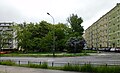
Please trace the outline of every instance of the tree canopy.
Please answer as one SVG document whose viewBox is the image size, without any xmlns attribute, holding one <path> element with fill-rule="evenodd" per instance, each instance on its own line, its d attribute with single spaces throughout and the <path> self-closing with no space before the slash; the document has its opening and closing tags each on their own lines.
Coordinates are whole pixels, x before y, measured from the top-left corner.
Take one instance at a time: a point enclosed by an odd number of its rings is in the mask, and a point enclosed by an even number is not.
<svg viewBox="0 0 120 73">
<path fill-rule="evenodd" d="M 76 14 L 72 14 L 71 16 L 70 14 L 70 18 L 69 16 L 67 20 L 69 22 L 74 33 L 75 32 L 79 33 L 80 36 L 83 35 L 83 30 L 84 32 L 83 26 L 81 26 L 82 21 L 83 22 L 82 18 L 77 16 L 77 14 L 75 15 Z"/>
<path fill-rule="evenodd" d="M 75 48 L 71 45 L 70 47 L 70 45 L 72 42 L 74 40 L 77 38 L 77 42 L 79 42 L 79 45 L 75 45 L 78 46 L 75 50 L 82 48 L 80 45 L 80 41 L 83 39 L 79 39 L 83 37 L 82 36 L 84 30 L 82 26 L 81 27 L 81 23 L 84 21 L 76 15 L 72 14 L 73 15 L 68 18 L 68 22 L 70 23 L 71 27 L 70 27 L 66 24 L 60 23 L 52 25 L 51 23 L 47 23 L 46 21 L 42 21 L 38 23 L 25 23 L 16 25 L 15 27 L 17 31 L 17 35 L 16 39 L 18 40 L 18 48 L 24 49 L 24 51 L 29 52 L 29 51 L 46 52 L 52 52 L 53 48 L 53 37 L 55 38 L 55 51 L 57 52 L 70 51 L 70 48 Z M 72 40 L 71 40 L 74 36 L 76 38 Z M 53 32 L 53 31 L 55 32 L 53 36 Z M 71 52 L 74 52 L 72 49 Z M 54 31 L 53 29 L 54 27 Z"/>
<path fill-rule="evenodd" d="M 83 30 L 83 26 L 81 26 L 82 21 L 83 22 L 82 18 L 77 16 L 77 14 L 72 14 L 71 16 L 70 14 L 70 18 L 69 16 L 67 20 L 71 26 L 72 32 L 72 37 L 71 35 L 66 43 L 67 47 L 68 47 L 68 51 L 71 52 L 79 52 L 83 49 L 84 45 L 83 39 L 84 40 L 82 37 L 84 29 Z"/>
</svg>

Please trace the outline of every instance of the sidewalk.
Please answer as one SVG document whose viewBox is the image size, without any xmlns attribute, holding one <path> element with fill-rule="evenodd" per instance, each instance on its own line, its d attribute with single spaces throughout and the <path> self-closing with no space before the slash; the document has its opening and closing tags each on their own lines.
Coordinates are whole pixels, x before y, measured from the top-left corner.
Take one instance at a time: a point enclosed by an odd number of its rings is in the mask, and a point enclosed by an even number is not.
<svg viewBox="0 0 120 73">
<path fill-rule="evenodd" d="M 42 69 L 28 68 L 22 67 L 8 66 L 0 65 L 0 73 L 81 73 L 79 72 L 74 72 L 66 71 L 52 70 Z"/>
</svg>

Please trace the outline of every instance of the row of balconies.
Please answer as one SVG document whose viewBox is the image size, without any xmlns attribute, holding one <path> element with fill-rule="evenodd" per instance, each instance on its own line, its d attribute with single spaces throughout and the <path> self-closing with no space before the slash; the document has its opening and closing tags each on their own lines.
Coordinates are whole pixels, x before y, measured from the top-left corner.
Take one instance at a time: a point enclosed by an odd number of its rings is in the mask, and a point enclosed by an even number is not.
<svg viewBox="0 0 120 73">
<path fill-rule="evenodd" d="M 13 23 L 0 23 L 0 26 L 13 26 Z"/>
<path fill-rule="evenodd" d="M 112 23 L 109 24 L 109 26 L 107 26 L 107 23 L 103 25 L 98 24 L 99 25 L 99 28 L 97 29 L 97 27 L 93 26 L 93 30 L 92 27 L 91 27 L 92 30 L 94 31 L 94 30 L 98 30 L 98 32 L 101 32 L 102 30 L 105 30 L 108 29 L 107 27 L 115 27 L 116 22 L 115 21 L 116 19 L 114 19 L 114 22 L 112 21 Z M 117 27 L 119 26 L 119 24 L 116 26 Z M 112 24 L 112 26 L 110 26 Z M 102 23 L 101 23 L 102 24 Z M 113 24 L 114 24 L 114 25 Z"/>
<path fill-rule="evenodd" d="M 0 34 L 4 36 L 5 38 L 7 33 L 8 35 L 8 33 L 13 35 L 13 37 L 11 39 L 5 40 L 4 39 L 2 40 L 4 43 L 5 44 L 2 49 L 7 49 L 5 48 L 10 49 L 14 48 L 12 47 L 16 45 L 14 45 L 16 42 L 14 40 L 15 35 L 12 28 L 11 28 L 13 25 L 13 23 L 0 23 Z M 7 39 L 7 38 L 6 37 L 6 39 Z"/>
<path fill-rule="evenodd" d="M 118 8 L 118 5 L 115 7 L 110 11 L 102 17 L 90 27 L 87 31 L 88 31 L 87 35 L 86 39 L 87 38 L 89 45 L 92 44 L 96 45 L 94 44 L 99 43 L 99 45 L 101 41 L 101 44 L 105 44 L 109 42 L 107 42 L 108 40 L 108 39 L 113 42 L 117 42 L 117 44 L 120 44 L 119 37 L 120 39 L 120 31 L 119 33 L 120 27 L 120 5 Z"/>
<path fill-rule="evenodd" d="M 102 37 L 103 38 L 109 36 L 110 37 L 112 37 L 108 39 L 111 39 L 113 37 L 110 36 L 116 36 L 114 37 L 119 38 L 120 36 L 120 31 L 118 31 L 111 33 L 108 34 L 107 30 L 106 32 L 101 32 L 97 34 L 91 34 L 91 35 L 90 37 L 88 33 L 88 36 L 86 38 L 92 37 L 93 38 L 97 38 Z"/>
</svg>

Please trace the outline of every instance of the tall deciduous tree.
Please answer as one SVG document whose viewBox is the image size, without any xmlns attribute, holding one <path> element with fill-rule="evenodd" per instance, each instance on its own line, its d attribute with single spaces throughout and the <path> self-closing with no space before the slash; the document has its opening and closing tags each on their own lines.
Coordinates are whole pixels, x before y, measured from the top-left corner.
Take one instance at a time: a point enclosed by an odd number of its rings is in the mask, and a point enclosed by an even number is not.
<svg viewBox="0 0 120 73">
<path fill-rule="evenodd" d="M 24 24 L 18 25 L 17 30 L 17 38 L 19 47 L 23 48 L 25 51 L 46 51 L 46 53 L 49 49 L 48 47 L 47 49 L 48 41 L 46 40 L 50 40 L 47 38 L 51 38 L 49 36 L 51 35 L 47 34 L 52 30 L 50 24 L 45 21 L 41 21 L 40 23 L 36 23 L 35 25 L 35 23 L 31 23 L 27 24 L 24 26 Z M 50 45 L 52 45 L 51 43 Z"/>
<path fill-rule="evenodd" d="M 70 18 L 69 16 L 67 20 L 69 22 L 73 31 L 74 32 L 78 32 L 80 37 L 82 34 L 83 36 L 83 30 L 84 32 L 83 26 L 81 26 L 82 21 L 83 22 L 82 18 L 77 16 L 77 14 L 75 15 L 76 14 L 72 14 L 71 16 L 70 14 Z"/>
<path fill-rule="evenodd" d="M 83 38 L 82 40 L 83 31 L 84 31 L 82 24 L 81 26 L 82 21 L 83 22 L 82 18 L 77 16 L 77 14 L 75 15 L 76 14 L 72 14 L 71 16 L 70 14 L 70 18 L 69 16 L 67 20 L 71 26 L 72 32 L 72 33 L 69 38 L 67 42 L 66 43 L 68 50 L 67 48 L 68 52 L 79 52 L 83 49 L 84 45 L 83 44 L 85 43 L 82 43 Z"/>
<path fill-rule="evenodd" d="M 56 45 L 56 51 L 63 51 L 64 50 L 66 41 L 66 37 L 68 37 L 67 34 L 68 36 L 67 32 L 69 32 L 67 30 L 68 28 L 65 24 L 59 23 L 56 25 L 55 26 L 55 33 L 56 41 L 55 39 Z"/>
</svg>

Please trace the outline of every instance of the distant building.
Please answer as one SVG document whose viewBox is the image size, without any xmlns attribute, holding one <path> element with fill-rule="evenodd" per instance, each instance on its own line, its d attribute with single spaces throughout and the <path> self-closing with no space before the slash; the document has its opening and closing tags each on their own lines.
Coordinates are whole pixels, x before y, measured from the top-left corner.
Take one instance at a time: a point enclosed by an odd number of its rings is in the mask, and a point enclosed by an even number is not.
<svg viewBox="0 0 120 73">
<path fill-rule="evenodd" d="M 85 39 L 87 43 L 87 47 L 90 48 L 100 48 L 115 47 L 120 48 L 120 3 L 116 3 L 118 4 L 112 9 L 104 15 L 98 20 L 85 30 Z"/>
<path fill-rule="evenodd" d="M 12 50 L 17 48 L 17 41 L 15 40 L 16 34 L 16 33 L 12 27 L 14 26 L 14 23 L 0 23 L 0 44 L 1 50 Z"/>
</svg>

